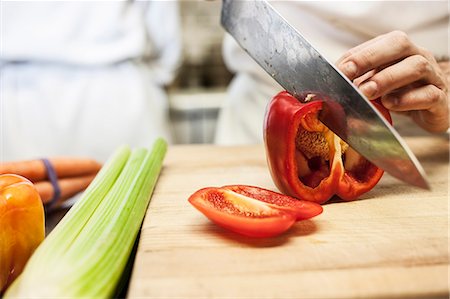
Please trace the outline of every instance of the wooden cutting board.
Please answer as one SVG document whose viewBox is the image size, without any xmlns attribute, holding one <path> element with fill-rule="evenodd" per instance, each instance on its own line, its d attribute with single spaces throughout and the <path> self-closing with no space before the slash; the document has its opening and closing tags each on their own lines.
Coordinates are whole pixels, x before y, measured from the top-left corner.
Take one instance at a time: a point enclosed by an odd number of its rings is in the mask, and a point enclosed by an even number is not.
<svg viewBox="0 0 450 299">
<path fill-rule="evenodd" d="M 242 237 L 216 226 L 190 205 L 187 200 L 190 194 L 203 187 L 231 184 L 248 184 L 276 190 L 266 166 L 264 148 L 260 146 L 238 147 L 218 147 L 205 145 L 171 146 L 144 222 L 127 297 L 172 298 L 371 298 L 449 297 L 448 211 L 449 145 L 447 137 L 419 137 L 405 139 L 424 166 L 432 186 L 432 192 L 409 186 L 386 174 L 374 189 L 355 202 L 335 202 L 324 205 L 324 213 L 311 220 L 300 222 L 282 236 L 268 239 L 254 239 Z"/>
</svg>

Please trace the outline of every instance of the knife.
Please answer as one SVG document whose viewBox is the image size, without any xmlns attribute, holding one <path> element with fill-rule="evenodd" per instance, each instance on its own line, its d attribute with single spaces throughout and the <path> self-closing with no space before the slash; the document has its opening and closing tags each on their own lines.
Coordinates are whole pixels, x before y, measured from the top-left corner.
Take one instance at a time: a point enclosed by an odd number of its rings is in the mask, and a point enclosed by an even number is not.
<svg viewBox="0 0 450 299">
<path fill-rule="evenodd" d="M 300 100 L 305 93 L 319 93 L 324 95 L 324 107 L 319 117 L 322 122 L 337 135 L 368 160 L 393 176 L 409 184 L 426 189 L 430 189 L 424 170 L 417 159 L 404 141 L 392 126 L 381 115 L 364 95 L 360 93 L 351 81 L 330 63 L 294 28 L 265 0 L 223 0 L 221 15 L 221 21 L 222 25 L 251 57 L 288 92 Z M 343 111 L 344 117 L 338 112 Z"/>
</svg>

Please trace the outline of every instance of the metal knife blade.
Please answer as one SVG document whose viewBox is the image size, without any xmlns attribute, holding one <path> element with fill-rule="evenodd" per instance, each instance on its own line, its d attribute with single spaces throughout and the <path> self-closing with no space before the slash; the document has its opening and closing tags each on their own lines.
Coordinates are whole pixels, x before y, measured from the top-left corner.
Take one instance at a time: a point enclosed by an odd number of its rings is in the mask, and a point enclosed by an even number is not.
<svg viewBox="0 0 450 299">
<path fill-rule="evenodd" d="M 330 63 L 294 28 L 265 0 L 223 0 L 221 19 L 222 25 L 251 57 L 286 90 L 299 99 L 307 92 L 318 93 L 325 95 L 324 109 L 320 115 L 321 121 L 354 149 L 370 161 L 393 176 L 405 182 L 426 189 L 430 189 L 425 173 L 419 162 L 407 145 L 395 130 L 345 76 Z M 340 110 L 344 115 L 336 113 Z"/>
</svg>

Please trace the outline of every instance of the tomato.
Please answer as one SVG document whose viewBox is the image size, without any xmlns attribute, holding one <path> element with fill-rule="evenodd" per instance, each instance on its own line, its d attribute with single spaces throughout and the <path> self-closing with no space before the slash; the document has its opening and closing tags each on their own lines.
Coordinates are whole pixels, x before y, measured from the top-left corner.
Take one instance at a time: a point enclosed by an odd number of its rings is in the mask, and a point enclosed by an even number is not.
<svg viewBox="0 0 450 299">
<path fill-rule="evenodd" d="M 320 214 L 323 210 L 321 206 L 315 203 L 300 200 L 269 190 L 254 186 L 240 185 L 231 185 L 220 187 L 211 187 L 200 189 L 189 197 L 189 202 L 213 222 L 227 229 L 240 234 L 251 237 L 270 237 L 278 235 L 288 230 L 296 221 L 308 219 Z"/>
</svg>

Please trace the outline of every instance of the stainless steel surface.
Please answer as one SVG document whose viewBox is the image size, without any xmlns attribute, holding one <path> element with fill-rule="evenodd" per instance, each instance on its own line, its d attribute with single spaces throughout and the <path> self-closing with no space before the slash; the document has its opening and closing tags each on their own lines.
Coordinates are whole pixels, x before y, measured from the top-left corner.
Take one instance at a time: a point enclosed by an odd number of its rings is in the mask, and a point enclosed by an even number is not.
<svg viewBox="0 0 450 299">
<path fill-rule="evenodd" d="M 429 185 L 425 177 L 425 173 L 417 159 L 396 131 L 392 127 L 346 77 L 315 50 L 305 38 L 294 28 L 287 23 L 266 1 L 258 0 L 241 1 L 237 0 L 223 0 L 221 20 L 223 26 L 237 41 L 246 52 L 285 89 L 300 100 L 307 93 L 321 94 L 326 99 L 320 118 L 322 122 L 357 151 L 373 163 L 395 177 L 405 182 L 422 188 L 429 189 Z"/>
</svg>

